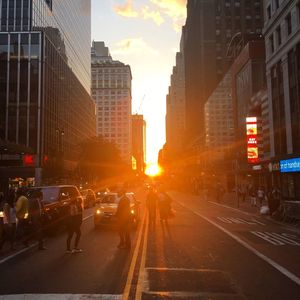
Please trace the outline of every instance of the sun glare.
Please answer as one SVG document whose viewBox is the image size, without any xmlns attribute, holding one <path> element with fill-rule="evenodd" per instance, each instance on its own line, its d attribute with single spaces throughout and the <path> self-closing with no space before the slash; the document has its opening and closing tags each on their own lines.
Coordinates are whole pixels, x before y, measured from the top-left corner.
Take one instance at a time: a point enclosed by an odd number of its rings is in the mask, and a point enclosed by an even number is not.
<svg viewBox="0 0 300 300">
<path fill-rule="evenodd" d="M 145 174 L 152 177 L 158 176 L 162 173 L 162 169 L 160 167 L 157 163 L 152 163 L 154 164 L 149 164 L 146 169 Z"/>
</svg>

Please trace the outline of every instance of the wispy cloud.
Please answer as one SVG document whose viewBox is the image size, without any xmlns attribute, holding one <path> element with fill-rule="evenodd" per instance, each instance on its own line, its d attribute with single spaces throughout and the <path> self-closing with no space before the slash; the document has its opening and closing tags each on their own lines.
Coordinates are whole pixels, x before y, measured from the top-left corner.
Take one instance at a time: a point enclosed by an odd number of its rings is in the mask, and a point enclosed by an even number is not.
<svg viewBox="0 0 300 300">
<path fill-rule="evenodd" d="M 158 51 L 153 48 L 146 43 L 142 38 L 129 38 L 127 39 L 121 40 L 121 41 L 117 43 L 116 48 L 111 51 L 113 56 L 116 55 L 128 56 L 133 55 L 157 55 Z"/>
<path fill-rule="evenodd" d="M 186 15 L 186 4 L 187 0 L 148 0 L 149 5 L 144 5 L 138 8 L 134 7 L 134 0 L 126 0 L 124 4 L 115 4 L 113 8 L 115 12 L 121 16 L 129 18 L 138 18 L 146 20 L 151 20 L 159 26 L 165 22 L 165 17 L 170 18 L 173 23 L 173 27 L 176 31 L 180 30 L 185 21 Z"/>
<path fill-rule="evenodd" d="M 133 5 L 133 1 L 131 0 L 126 0 L 126 1 L 123 5 L 119 4 L 115 4 L 113 7 L 114 11 L 118 14 L 124 17 L 133 18 L 137 18 L 139 15 L 138 11 L 134 10 Z"/>
<path fill-rule="evenodd" d="M 164 23 L 164 19 L 159 11 L 155 11 L 150 9 L 148 6 L 144 6 L 141 11 L 142 16 L 145 20 L 149 19 L 153 20 L 153 22 L 159 26 L 163 23 Z"/>
<path fill-rule="evenodd" d="M 168 16 L 172 19 L 173 22 L 173 26 L 176 31 L 179 31 L 181 27 L 184 23 L 186 18 L 186 6 L 187 0 L 150 0 L 150 2 L 156 6 L 162 13 Z"/>
</svg>

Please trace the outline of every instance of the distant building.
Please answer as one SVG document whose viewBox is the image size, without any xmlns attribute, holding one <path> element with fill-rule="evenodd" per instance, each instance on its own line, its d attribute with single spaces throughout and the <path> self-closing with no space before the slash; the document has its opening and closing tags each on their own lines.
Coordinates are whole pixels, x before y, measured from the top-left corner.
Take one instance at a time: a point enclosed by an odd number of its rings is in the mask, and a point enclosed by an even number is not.
<svg viewBox="0 0 300 300">
<path fill-rule="evenodd" d="M 300 81 L 299 77 L 300 69 L 300 8 L 299 1 L 295 0 L 283 1 L 273 1 L 267 0 L 265 3 L 265 21 L 264 32 L 266 47 L 266 62 L 267 76 L 268 96 L 270 109 L 269 113 L 270 121 L 270 132 L 271 140 L 270 147 L 271 165 L 280 165 L 280 168 L 276 168 L 272 173 L 272 178 L 273 184 L 281 187 L 283 198 L 293 200 L 300 200 L 300 95 Z"/>
<path fill-rule="evenodd" d="M 137 113 L 136 115 L 132 115 L 132 154 L 136 162 L 136 170 L 141 173 L 144 173 L 145 169 L 146 157 L 146 123 L 143 117 L 143 115 L 138 115 Z"/>
<path fill-rule="evenodd" d="M 91 51 L 92 63 L 92 96 L 95 100 L 97 113 L 97 134 L 106 140 L 115 144 L 119 150 L 122 158 L 124 162 L 131 165 L 132 153 L 132 132 L 131 125 L 132 103 L 131 85 L 132 79 L 131 69 L 129 65 L 113 60 L 103 42 L 95 42 L 94 40 Z"/>
<path fill-rule="evenodd" d="M 235 135 L 233 113 L 232 93 L 231 70 L 229 70 L 208 99 L 205 105 L 205 117 L 206 139 L 205 143 L 207 148 L 207 156 L 205 159 L 212 161 L 219 161 L 224 160 L 226 153 L 233 143 L 235 139 Z"/>
<path fill-rule="evenodd" d="M 176 55 L 176 64 L 173 68 L 173 72 L 171 76 L 171 80 L 168 94 L 166 100 L 166 140 L 167 146 L 170 152 L 176 154 L 180 153 L 184 149 L 185 135 L 185 84 L 184 61 L 183 52 L 178 52 Z"/>
<path fill-rule="evenodd" d="M 89 53 L 91 29 L 90 1 L 53 1 L 37 0 L 33 1 L 7 0 L 0 2 L 0 173 L 0 181 L 8 182 L 9 178 L 34 178 L 37 184 L 41 183 L 42 176 L 64 176 L 68 174 L 74 174 L 78 159 L 79 144 L 84 140 L 95 135 L 95 106 L 90 96 L 90 57 Z"/>
<path fill-rule="evenodd" d="M 246 42 L 254 36 L 260 35 L 263 27 L 263 0 L 234 0 L 230 1 L 210 0 L 188 0 L 187 5 L 187 17 L 184 34 L 184 50 L 186 105 L 186 135 L 187 147 L 195 140 L 198 139 L 203 148 L 205 144 L 205 120 L 204 105 L 210 95 L 220 81 L 225 75 L 235 56 L 239 45 L 242 49 Z"/>
</svg>

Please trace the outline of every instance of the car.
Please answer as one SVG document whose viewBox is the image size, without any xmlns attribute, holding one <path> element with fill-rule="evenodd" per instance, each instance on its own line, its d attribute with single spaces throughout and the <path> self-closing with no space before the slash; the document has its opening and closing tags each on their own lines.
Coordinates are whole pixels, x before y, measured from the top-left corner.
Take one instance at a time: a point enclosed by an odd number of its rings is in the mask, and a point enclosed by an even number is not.
<svg viewBox="0 0 300 300">
<path fill-rule="evenodd" d="M 29 200 L 32 204 L 33 207 L 37 207 L 38 204 L 42 210 L 43 217 L 44 221 L 44 225 L 48 228 L 52 228 L 54 226 L 64 224 L 66 220 L 68 215 L 71 202 L 78 199 L 82 202 L 83 200 L 81 195 L 79 191 L 76 186 L 70 185 L 61 185 L 57 186 L 53 186 L 33 187 L 28 189 L 27 194 Z M 37 201 L 41 202 L 39 205 Z"/>
<path fill-rule="evenodd" d="M 95 206 L 96 202 L 97 202 L 96 197 L 96 195 L 94 191 L 90 189 L 86 189 L 88 190 L 83 190 L 82 189 L 81 194 L 83 198 L 83 204 L 84 208 L 89 208 Z"/>
<path fill-rule="evenodd" d="M 120 199 L 118 193 L 112 192 L 107 192 L 104 196 L 100 203 L 96 206 L 94 214 L 94 223 L 95 227 L 102 225 L 114 224 L 117 220 L 116 215 L 117 209 Z M 130 192 L 125 194 L 129 198 L 132 217 L 132 224 L 137 225 L 139 221 L 140 217 L 140 202 L 136 198 L 134 193 Z"/>
</svg>

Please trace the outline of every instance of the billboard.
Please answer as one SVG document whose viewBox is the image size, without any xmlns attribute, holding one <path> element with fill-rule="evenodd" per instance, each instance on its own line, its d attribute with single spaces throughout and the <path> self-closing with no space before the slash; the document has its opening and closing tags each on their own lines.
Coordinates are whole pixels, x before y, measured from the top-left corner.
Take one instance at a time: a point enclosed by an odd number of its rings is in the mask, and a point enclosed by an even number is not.
<svg viewBox="0 0 300 300">
<path fill-rule="evenodd" d="M 300 158 L 295 158 L 293 159 L 285 160 L 281 160 L 280 163 L 280 172 L 284 173 L 295 172 L 300 172 Z"/>
<path fill-rule="evenodd" d="M 252 163 L 251 164 L 259 162 L 258 144 L 257 133 L 258 135 L 257 124 L 257 118 L 255 117 L 249 117 L 247 118 L 246 119 L 246 125 L 247 145 L 247 153 L 248 163 Z"/>
</svg>

